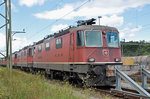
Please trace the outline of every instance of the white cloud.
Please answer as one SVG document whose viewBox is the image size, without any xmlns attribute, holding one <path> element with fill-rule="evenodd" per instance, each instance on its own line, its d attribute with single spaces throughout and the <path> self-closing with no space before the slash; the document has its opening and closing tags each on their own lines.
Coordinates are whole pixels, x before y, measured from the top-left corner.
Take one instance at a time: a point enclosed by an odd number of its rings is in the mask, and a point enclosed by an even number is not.
<svg viewBox="0 0 150 99">
<path fill-rule="evenodd" d="M 103 16 L 100 20 L 101 24 L 102 22 L 102 25 L 105 25 L 117 27 L 122 25 L 123 24 L 124 18 L 121 16 L 113 15 L 109 17 L 107 16 Z M 98 24 L 99 22 L 97 22 Z M 98 20 L 97 21 L 100 21 Z"/>
<path fill-rule="evenodd" d="M 46 0 L 19 0 L 19 4 L 22 6 L 23 5 L 27 5 L 25 6 L 30 7 L 34 5 L 43 5 L 45 1 Z"/>
<path fill-rule="evenodd" d="M 12 11 L 17 12 L 18 12 L 18 10 L 14 4 L 12 2 L 11 5 Z"/>
<path fill-rule="evenodd" d="M 59 9 L 51 11 L 45 11 L 41 13 L 34 14 L 34 16 L 38 17 L 36 18 L 45 19 L 58 19 L 65 14 L 66 14 L 72 11 L 73 9 L 73 7 L 68 5 L 67 5 L 65 6 L 64 7 L 64 8 Z M 71 19 L 74 17 L 70 16 L 66 16 L 68 17 L 63 17 L 63 19 Z"/>
<path fill-rule="evenodd" d="M 138 27 L 131 29 L 131 32 L 137 32 L 141 30 L 142 28 L 142 26 L 138 26 Z"/>
<path fill-rule="evenodd" d="M 32 43 L 30 42 L 32 41 L 30 41 L 25 38 L 16 37 L 12 38 L 14 39 L 12 43 L 13 51 L 16 51 Z"/>
<path fill-rule="evenodd" d="M 52 26 L 51 31 L 52 32 L 56 32 L 69 26 L 66 24 L 58 24 L 60 25 L 56 25 Z"/>
<path fill-rule="evenodd" d="M 33 14 L 36 18 L 43 19 L 53 20 L 53 19 L 57 20 L 58 19 L 62 19 L 71 20 L 77 17 L 81 17 L 86 19 L 93 18 L 97 18 L 97 16 L 102 16 L 103 18 L 101 20 L 101 24 L 104 25 L 112 26 L 117 27 L 122 26 L 123 22 L 124 22 L 124 18 L 121 16 L 120 16 L 124 11 L 129 9 L 132 8 L 137 8 L 142 7 L 147 4 L 150 4 L 150 0 L 116 0 L 92 0 L 80 8 L 75 10 L 73 10 L 82 4 L 83 4 L 83 2 L 79 2 L 72 4 L 67 4 L 65 5 L 61 8 L 49 11 L 45 11 L 38 13 Z M 67 16 L 64 16 L 65 15 Z M 97 21 L 98 23 L 98 20 Z"/>
<path fill-rule="evenodd" d="M 79 9 L 74 11 L 65 17 L 62 17 L 62 19 L 73 19 L 73 18 L 78 16 L 81 17 L 93 17 L 101 15 L 102 16 L 113 15 L 117 15 L 124 12 L 126 10 L 130 8 L 133 8 L 140 7 L 146 4 L 150 4 L 150 0 L 100 0 L 102 1 L 96 0 L 92 0 L 92 1 L 88 3 Z M 62 7 L 62 8 L 50 11 L 46 11 L 39 13 L 34 14 L 37 18 L 46 19 L 58 19 L 62 16 L 73 10 L 75 8 L 82 4 L 82 2 L 79 2 L 75 4 L 67 4 L 63 6 L 65 7 Z"/>
<path fill-rule="evenodd" d="M 29 41 L 25 38 L 14 37 L 13 39 L 16 39 L 12 41 L 12 48 L 13 52 L 18 50 L 32 43 L 30 42 L 32 41 Z M 5 35 L 1 33 L 0 33 L 0 44 L 1 42 L 0 47 L 0 52 L 5 52 L 6 50 L 5 46 L 6 48 Z"/>
<path fill-rule="evenodd" d="M 131 33 L 130 35 L 129 33 L 129 37 L 135 37 L 135 33 Z"/>
<path fill-rule="evenodd" d="M 129 39 L 136 36 L 136 33 L 140 31 L 142 28 L 142 26 L 139 26 L 135 28 L 131 28 L 127 27 L 121 30 L 120 31 L 120 38 L 122 39 L 127 38 L 125 39 Z"/>
</svg>

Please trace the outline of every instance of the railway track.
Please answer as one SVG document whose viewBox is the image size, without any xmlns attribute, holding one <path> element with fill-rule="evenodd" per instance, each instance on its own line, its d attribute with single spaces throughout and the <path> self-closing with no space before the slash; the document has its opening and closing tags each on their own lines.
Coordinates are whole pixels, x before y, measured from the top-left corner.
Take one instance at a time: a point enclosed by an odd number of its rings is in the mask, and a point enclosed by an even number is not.
<svg viewBox="0 0 150 99">
<path fill-rule="evenodd" d="M 141 95 L 137 95 L 138 93 L 136 90 L 130 89 L 126 87 L 126 88 L 124 87 L 121 89 L 125 91 L 120 91 L 122 92 L 115 90 L 111 90 L 116 88 L 113 86 L 109 87 L 111 86 L 108 87 L 104 86 L 101 87 L 97 87 L 92 89 L 96 91 L 94 92 L 98 92 L 100 94 L 105 94 L 109 95 L 113 97 L 112 99 L 119 99 L 117 98 L 122 99 L 140 99 L 142 98 L 139 97 L 143 97 Z M 78 88 L 83 88 L 83 86 L 78 86 Z M 150 98 L 146 98 L 148 97 L 144 98 L 144 96 L 142 99 L 146 99 L 150 99 Z M 149 92 L 150 94 L 150 90 L 146 90 Z M 75 86 L 77 87 L 76 84 Z M 59 80 L 58 78 L 57 80 Z M 136 94 L 133 94 L 134 93 Z"/>
<path fill-rule="evenodd" d="M 92 91 L 93 90 L 97 93 L 101 95 L 102 94 L 106 95 L 110 95 L 112 98 L 113 99 L 142 99 L 139 97 L 143 97 L 141 95 L 137 95 L 138 93 L 136 90 L 127 88 L 123 87 L 125 88 L 122 88 L 123 91 L 122 92 L 114 90 L 111 89 L 115 89 L 115 86 L 102 86 L 100 87 L 92 87 Z M 84 91 L 84 87 L 80 85 L 79 85 L 76 83 L 72 83 L 71 82 L 72 86 L 83 89 Z M 141 98 L 144 99 L 150 99 L 150 98 Z M 148 91 L 149 93 L 150 91 L 150 90 Z M 136 94 L 133 94 L 134 93 Z"/>
<path fill-rule="evenodd" d="M 121 92 L 116 90 L 111 90 L 116 88 L 114 87 L 107 88 L 105 87 L 106 88 L 102 87 L 103 88 L 99 87 L 100 88 L 96 88 L 95 91 L 100 93 L 101 94 L 107 94 L 112 96 L 113 97 L 117 97 L 112 99 L 119 99 L 117 98 L 122 99 L 150 99 L 150 98 L 146 97 L 142 97 L 141 95 L 136 95 L 139 93 L 135 90 L 126 88 L 122 88 L 122 90 L 125 90 Z M 150 92 L 150 90 L 147 91 Z"/>
<path fill-rule="evenodd" d="M 97 93 L 101 95 L 102 94 L 106 95 L 110 95 L 112 98 L 113 99 L 150 99 L 150 98 L 146 97 L 144 97 L 137 92 L 136 90 L 126 87 L 122 87 L 122 90 L 124 91 L 120 91 L 114 90 L 115 88 L 115 86 L 102 86 L 100 87 L 93 87 L 92 90 L 93 90 Z M 84 89 L 83 86 L 78 86 L 78 88 Z M 150 94 L 150 90 L 146 90 L 149 92 Z M 76 84 L 75 87 L 77 87 Z"/>
</svg>

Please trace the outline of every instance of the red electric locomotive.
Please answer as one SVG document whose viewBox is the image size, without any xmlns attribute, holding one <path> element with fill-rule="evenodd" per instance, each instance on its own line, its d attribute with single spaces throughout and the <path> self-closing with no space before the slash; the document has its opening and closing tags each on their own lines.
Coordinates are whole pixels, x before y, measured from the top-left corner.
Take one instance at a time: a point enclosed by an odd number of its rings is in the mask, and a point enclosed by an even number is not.
<svg viewBox="0 0 150 99">
<path fill-rule="evenodd" d="M 13 62 L 16 62 L 14 66 L 25 68 L 28 68 L 29 70 L 36 71 L 38 70 L 45 71 L 46 75 L 52 77 L 61 77 L 65 80 L 70 79 L 74 79 L 78 82 L 84 82 L 88 85 L 91 86 L 95 86 L 110 85 L 115 83 L 115 76 L 113 75 L 114 65 L 120 65 L 122 64 L 121 59 L 121 52 L 119 38 L 119 33 L 117 29 L 113 27 L 104 26 L 98 25 L 93 25 L 95 19 L 89 19 L 91 20 L 79 21 L 78 22 L 78 26 L 76 27 L 70 27 L 64 30 L 59 31 L 59 33 L 54 33 L 54 35 L 50 35 L 45 38 L 42 40 L 31 46 L 27 47 L 16 53 L 15 57 L 17 60 Z"/>
<path fill-rule="evenodd" d="M 13 67 L 20 68 L 24 70 L 31 70 L 33 66 L 33 46 L 29 45 L 31 46 L 27 46 L 22 49 L 18 51 L 13 53 Z"/>
<path fill-rule="evenodd" d="M 86 81 L 87 85 L 92 86 L 109 85 L 113 83 L 115 83 L 115 77 L 111 75 L 112 71 L 112 66 L 122 64 L 121 59 L 121 53 L 119 39 L 119 33 L 117 29 L 113 27 L 104 26 L 98 25 L 92 25 L 95 19 L 90 19 L 92 20 L 82 21 L 78 21 L 79 25 L 76 27 L 69 27 L 68 29 L 60 31 L 60 32 L 53 35 L 50 35 L 42 40 L 36 43 L 34 47 L 33 64 L 34 62 L 33 68 L 46 70 L 46 73 L 52 75 L 50 76 L 54 76 L 58 75 L 63 77 L 64 78 L 71 78 L 69 77 L 77 78 L 77 80 L 82 81 Z"/>
<path fill-rule="evenodd" d="M 6 61 L 5 58 L 0 58 L 0 65 L 5 66 L 6 65 Z"/>
</svg>

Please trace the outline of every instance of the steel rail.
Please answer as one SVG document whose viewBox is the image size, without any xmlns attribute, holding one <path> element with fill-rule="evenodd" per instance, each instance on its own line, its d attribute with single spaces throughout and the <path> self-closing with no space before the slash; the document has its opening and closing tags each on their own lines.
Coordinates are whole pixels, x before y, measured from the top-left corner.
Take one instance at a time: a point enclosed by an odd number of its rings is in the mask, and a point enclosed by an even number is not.
<svg viewBox="0 0 150 99">
<path fill-rule="evenodd" d="M 117 80 L 116 78 L 117 82 L 116 89 L 112 89 L 115 90 L 122 91 L 121 86 L 121 78 L 122 78 L 126 81 L 135 89 L 137 90 L 135 91 L 138 91 L 141 95 L 141 96 L 145 97 L 143 96 L 148 97 L 150 98 L 150 94 L 143 88 L 140 86 L 133 80 L 123 72 L 119 70 L 118 66 L 115 66 L 116 74 L 116 76 Z"/>
</svg>

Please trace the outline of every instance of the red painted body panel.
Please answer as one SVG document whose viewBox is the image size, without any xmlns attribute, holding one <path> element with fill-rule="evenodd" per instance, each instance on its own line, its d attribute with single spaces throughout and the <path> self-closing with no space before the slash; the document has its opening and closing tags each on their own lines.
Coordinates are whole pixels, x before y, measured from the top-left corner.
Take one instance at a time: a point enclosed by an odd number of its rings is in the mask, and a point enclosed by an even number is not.
<svg viewBox="0 0 150 99">
<path fill-rule="evenodd" d="M 22 64 L 33 63 L 33 56 L 29 56 L 29 49 L 32 49 L 32 47 L 27 47 L 29 48 L 23 49 L 20 51 L 13 54 L 13 63 L 18 64 L 16 63 Z M 16 53 L 17 57 L 15 59 L 15 55 Z"/>
<path fill-rule="evenodd" d="M 104 30 L 99 30 L 102 31 L 102 35 L 103 46 L 101 47 L 84 47 L 86 46 L 82 47 L 79 47 L 75 46 L 75 58 L 74 62 L 88 62 L 88 59 L 91 58 L 95 58 L 95 62 L 115 62 L 115 58 L 120 58 L 121 60 L 121 51 L 120 47 L 116 48 L 110 47 L 107 46 L 106 34 L 103 34 L 103 31 L 106 31 Z M 109 51 L 109 55 L 108 56 L 104 56 L 102 52 L 103 50 L 107 50 Z M 117 33 L 118 33 L 118 31 L 114 31 Z M 76 40 L 75 38 L 75 42 L 77 42 Z M 77 32 L 76 30 L 75 34 Z M 84 29 L 83 31 L 85 31 Z"/>
<path fill-rule="evenodd" d="M 0 64 L 6 64 L 6 60 L 5 59 L 1 59 L 3 60 L 0 60 Z"/>
<path fill-rule="evenodd" d="M 22 64 L 23 63 L 27 63 L 27 57 L 28 56 L 24 55 L 24 51 L 25 51 L 27 50 L 22 50 L 19 52 L 18 63 Z"/>
<path fill-rule="evenodd" d="M 61 63 L 65 63 L 72 62 L 70 63 L 77 62 L 83 62 L 88 63 L 88 59 L 91 58 L 95 58 L 95 62 L 104 62 L 108 63 L 111 62 L 115 62 L 115 58 L 120 58 L 121 60 L 121 51 L 120 47 L 116 48 L 110 47 L 107 46 L 107 37 L 106 33 L 107 31 L 111 31 L 113 30 L 98 29 L 99 32 L 100 30 L 102 34 L 102 38 L 103 44 L 101 47 L 87 47 L 85 46 L 81 47 L 77 47 L 77 43 L 76 45 L 77 39 L 77 31 L 80 30 L 84 30 L 82 31 L 89 30 L 91 29 L 76 29 L 71 32 L 61 36 L 49 38 L 48 39 L 44 39 L 43 42 L 37 44 L 31 47 L 25 48 L 27 49 L 22 49 L 21 51 L 17 52 L 18 56 L 17 59 L 14 59 L 14 62 L 21 63 L 31 63 L 44 62 L 48 63 L 50 62 Z M 56 39 L 58 38 L 62 38 L 62 48 L 56 49 Z M 50 50 L 46 50 L 45 47 L 46 46 L 45 44 L 46 42 L 50 42 Z M 29 56 L 29 50 L 30 48 L 34 49 L 34 53 L 33 56 Z M 38 52 L 38 46 L 41 45 L 42 47 L 42 51 L 40 52 Z M 105 57 L 104 52 L 107 52 L 108 55 L 106 56 Z M 27 54 L 25 57 L 24 52 L 25 50 Z M 112 32 L 114 32 L 118 33 L 118 31 L 116 30 Z"/>
<path fill-rule="evenodd" d="M 48 51 L 45 50 L 45 42 L 41 43 L 42 44 L 35 45 L 35 50 L 34 59 L 33 57 L 34 62 L 61 62 L 88 62 L 88 59 L 91 58 L 95 58 L 95 62 L 115 62 L 115 58 L 121 58 L 121 54 L 120 47 L 116 48 L 111 47 L 107 47 L 106 34 L 102 34 L 103 42 L 103 46 L 101 47 L 77 47 L 76 40 L 76 32 L 78 31 L 74 31 L 71 33 L 69 33 L 65 35 L 49 40 L 48 42 L 50 42 L 50 50 Z M 55 43 L 57 38 L 61 38 L 60 37 L 62 38 L 62 48 L 58 49 L 56 49 L 56 43 Z M 103 55 L 103 52 L 101 52 L 105 49 L 109 51 L 109 55 L 107 57 Z M 42 51 L 40 52 L 38 52 L 38 46 L 41 45 L 42 45 Z M 115 32 L 119 33 L 116 31 L 115 31 Z"/>
<path fill-rule="evenodd" d="M 47 41 L 50 42 L 50 50 L 46 51 L 45 48 L 45 42 L 37 45 L 35 45 L 35 53 L 33 58 L 34 62 L 68 62 L 69 60 L 69 34 L 65 34 L 67 35 L 63 35 L 62 38 L 63 38 L 62 41 L 62 48 L 58 49 L 56 49 L 56 39 L 58 38 Z M 41 45 L 42 47 L 42 51 L 40 52 L 38 52 L 38 46 Z"/>
<path fill-rule="evenodd" d="M 84 47 L 86 48 L 78 48 L 75 55 L 76 55 L 76 59 L 75 62 L 88 62 L 88 59 L 91 58 L 95 58 L 95 62 L 115 62 L 114 59 L 116 58 L 120 58 L 121 57 L 121 53 L 119 52 L 120 48 L 101 48 L 103 47 L 99 48 L 90 48 Z M 109 50 L 109 55 L 107 57 L 103 55 L 102 50 L 105 49 Z"/>
<path fill-rule="evenodd" d="M 27 63 L 33 63 L 33 47 L 29 47 L 28 49 L 27 47 L 27 58 L 26 56 L 27 60 Z M 32 51 L 32 55 L 29 55 L 29 51 L 31 50 Z"/>
<path fill-rule="evenodd" d="M 14 57 L 13 60 L 14 58 L 14 64 L 17 64 L 17 58 Z"/>
</svg>

